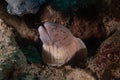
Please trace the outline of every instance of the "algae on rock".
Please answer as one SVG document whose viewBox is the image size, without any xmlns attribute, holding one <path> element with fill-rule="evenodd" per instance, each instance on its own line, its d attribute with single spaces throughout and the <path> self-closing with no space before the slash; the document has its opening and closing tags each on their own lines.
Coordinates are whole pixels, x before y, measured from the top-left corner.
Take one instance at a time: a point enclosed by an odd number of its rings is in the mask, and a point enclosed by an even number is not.
<svg viewBox="0 0 120 80">
<path fill-rule="evenodd" d="M 24 67 L 28 64 L 27 63 L 26 59 L 22 52 L 17 45 L 15 41 L 14 35 L 12 29 L 13 28 L 11 28 L 5 24 L 3 20 L 1 18 L 0 20 L 0 80 L 2 79 L 6 80 L 6 79 L 8 80 L 10 76 L 14 79 L 16 77 L 19 75 L 19 72 L 20 74 L 23 69 L 24 71 Z"/>
</svg>

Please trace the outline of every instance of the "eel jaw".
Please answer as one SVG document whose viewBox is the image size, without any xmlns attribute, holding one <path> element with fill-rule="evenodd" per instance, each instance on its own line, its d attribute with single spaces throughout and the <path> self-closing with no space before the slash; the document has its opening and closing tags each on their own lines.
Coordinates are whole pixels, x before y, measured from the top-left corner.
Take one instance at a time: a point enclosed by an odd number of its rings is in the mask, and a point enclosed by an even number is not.
<svg viewBox="0 0 120 80">
<path fill-rule="evenodd" d="M 47 44 L 51 44 L 52 42 L 50 35 L 48 32 L 47 28 L 42 24 L 41 24 L 38 29 L 39 35 L 40 35 L 40 39 L 41 39 L 43 43 Z"/>
</svg>

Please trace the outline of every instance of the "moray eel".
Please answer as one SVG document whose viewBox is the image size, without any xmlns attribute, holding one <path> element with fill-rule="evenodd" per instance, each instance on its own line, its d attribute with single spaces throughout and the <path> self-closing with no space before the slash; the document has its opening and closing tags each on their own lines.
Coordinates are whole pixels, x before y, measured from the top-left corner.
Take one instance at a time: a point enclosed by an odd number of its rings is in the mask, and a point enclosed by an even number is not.
<svg viewBox="0 0 120 80">
<path fill-rule="evenodd" d="M 87 50 L 85 44 L 78 38 L 74 37 L 70 31 L 65 27 L 59 24 L 54 23 L 50 22 L 45 22 L 43 25 L 39 26 L 38 30 L 40 37 L 41 41 L 43 42 L 43 46 L 42 57 L 44 63 L 50 66 L 61 66 L 70 61 L 76 61 L 72 63 L 80 62 L 76 64 L 79 64 L 84 63 L 86 61 L 87 55 Z"/>
</svg>

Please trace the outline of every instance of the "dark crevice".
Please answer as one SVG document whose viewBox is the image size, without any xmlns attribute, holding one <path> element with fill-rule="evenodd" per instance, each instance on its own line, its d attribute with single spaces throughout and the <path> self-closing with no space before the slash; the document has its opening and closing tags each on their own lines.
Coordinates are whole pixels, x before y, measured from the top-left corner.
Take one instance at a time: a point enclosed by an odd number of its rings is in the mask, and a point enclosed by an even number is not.
<svg viewBox="0 0 120 80">
<path fill-rule="evenodd" d="M 91 57 L 96 55 L 96 51 L 97 51 L 99 47 L 103 40 L 104 42 L 105 38 L 103 38 L 99 39 L 94 37 L 90 37 L 89 39 L 85 39 L 83 40 L 85 44 L 87 47 L 88 53 L 88 57 Z"/>
</svg>

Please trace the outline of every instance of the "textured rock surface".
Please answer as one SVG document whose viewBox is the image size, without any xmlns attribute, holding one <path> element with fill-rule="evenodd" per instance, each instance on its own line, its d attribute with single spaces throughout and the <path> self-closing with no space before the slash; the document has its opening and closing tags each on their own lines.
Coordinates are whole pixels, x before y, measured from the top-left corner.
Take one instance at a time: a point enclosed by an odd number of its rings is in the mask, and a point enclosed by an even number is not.
<svg viewBox="0 0 120 80">
<path fill-rule="evenodd" d="M 119 30 L 120 32 L 120 22 L 115 19 L 116 18 L 105 17 L 104 19 L 103 17 L 104 28 L 105 26 L 107 36 L 109 36 L 116 31 L 118 31 Z"/>
<path fill-rule="evenodd" d="M 30 65 L 25 69 L 24 73 L 20 76 L 19 77 L 20 80 L 97 80 L 95 78 L 88 73 L 81 69 L 74 69 L 69 66 L 67 66 L 60 68 L 56 69 L 58 68 L 49 67 L 45 66 L 40 66 L 38 67 L 32 64 L 33 65 Z"/>
<path fill-rule="evenodd" d="M 116 79 L 120 79 L 120 32 L 119 30 L 117 31 L 111 36 L 102 43 L 98 52 L 95 58 L 89 65 L 89 66 L 93 72 L 95 72 L 101 80 L 109 80 Z"/>
<path fill-rule="evenodd" d="M 86 39 L 91 37 L 100 38 L 105 36 L 104 31 L 104 29 L 102 25 L 99 24 L 102 24 L 102 21 L 98 20 L 90 20 L 90 21 L 86 19 L 80 18 L 80 19 L 76 16 L 66 17 L 62 17 L 61 14 L 52 9 L 50 5 L 43 7 L 41 12 L 39 15 L 38 13 L 39 17 L 37 16 L 37 17 L 39 21 L 39 22 L 32 21 L 36 19 L 34 19 L 30 16 L 26 17 L 28 18 L 27 20 L 27 24 L 31 25 L 39 23 L 47 21 L 55 22 L 59 24 L 61 24 L 68 27 L 69 25 L 69 28 L 74 35 L 82 39 Z M 28 39 L 34 41 L 38 41 L 38 37 L 36 32 L 37 31 L 32 28 L 32 29 L 28 27 L 23 19 L 24 18 L 20 18 L 15 16 L 10 15 L 6 12 L 6 8 L 5 8 L 6 6 L 3 0 L 1 0 L 0 5 L 0 17 L 8 23 L 6 24 L 8 24 L 14 27 L 20 35 L 23 38 Z M 35 15 L 34 17 L 36 17 Z M 33 25 L 32 27 L 34 27 Z"/>
<path fill-rule="evenodd" d="M 38 40 L 37 31 L 36 33 L 37 29 L 35 32 L 35 29 L 30 29 L 26 24 L 23 18 L 22 18 L 8 14 L 6 10 L 6 5 L 4 0 L 1 0 L 0 3 L 0 18 L 4 20 L 7 24 L 15 28 L 16 31 L 19 35 L 19 37 L 30 40 L 34 41 L 38 41 Z M 29 20 L 30 22 L 30 19 Z"/>
<path fill-rule="evenodd" d="M 40 5 L 44 3 L 46 1 L 44 0 L 6 0 L 6 1 L 8 4 L 7 9 L 8 13 L 12 14 L 13 15 L 20 15 L 18 16 L 30 13 L 35 14 L 39 9 Z"/>
<path fill-rule="evenodd" d="M 13 28 L 8 27 L 3 21 L 3 20 L 0 19 L 0 80 L 4 79 L 5 80 L 9 80 L 7 79 L 13 78 L 13 79 L 18 75 L 19 75 L 26 65 L 27 64 L 26 59 L 22 52 L 20 51 L 18 46 L 17 45 L 15 41 L 14 36 L 12 29 Z"/>
<path fill-rule="evenodd" d="M 99 19 L 95 19 L 91 20 L 93 19 L 89 20 L 81 17 L 80 18 L 77 16 L 73 16 L 67 17 L 63 16 L 58 12 L 51 8 L 52 7 L 48 5 L 48 6 L 43 9 L 40 15 L 40 19 L 42 23 L 43 22 L 49 21 L 64 25 L 65 26 L 67 26 L 73 34 L 73 35 L 82 39 L 87 39 L 91 37 L 99 38 L 104 37 L 105 37 L 105 33 L 103 25 L 101 20 Z"/>
</svg>

